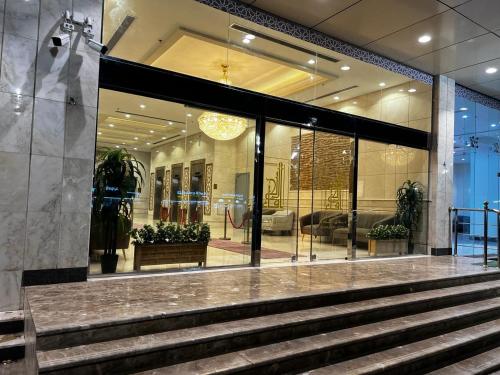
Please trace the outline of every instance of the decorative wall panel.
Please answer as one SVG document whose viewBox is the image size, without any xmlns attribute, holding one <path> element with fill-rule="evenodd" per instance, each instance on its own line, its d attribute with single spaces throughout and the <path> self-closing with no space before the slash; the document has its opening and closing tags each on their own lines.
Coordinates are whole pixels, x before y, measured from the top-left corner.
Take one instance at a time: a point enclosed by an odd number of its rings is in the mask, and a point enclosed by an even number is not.
<svg viewBox="0 0 500 375">
<path fill-rule="evenodd" d="M 212 181 L 213 169 L 213 165 L 212 163 L 208 163 L 205 167 L 205 189 L 206 203 L 204 207 L 204 214 L 207 215 L 211 215 L 212 197 Z"/>
<path fill-rule="evenodd" d="M 155 173 L 151 173 L 150 175 L 150 179 L 149 200 L 149 209 L 151 212 L 154 208 L 154 197 L 155 179 Z"/>
</svg>

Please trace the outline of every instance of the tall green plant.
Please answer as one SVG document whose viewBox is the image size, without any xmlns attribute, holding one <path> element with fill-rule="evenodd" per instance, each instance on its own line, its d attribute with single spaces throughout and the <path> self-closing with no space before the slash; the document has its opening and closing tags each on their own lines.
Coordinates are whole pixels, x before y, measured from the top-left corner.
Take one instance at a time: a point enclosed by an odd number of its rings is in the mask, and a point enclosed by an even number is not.
<svg viewBox="0 0 500 375">
<path fill-rule="evenodd" d="M 119 222 L 126 220 L 130 220 L 132 207 L 132 198 L 138 185 L 142 185 L 144 181 L 142 172 L 145 171 L 144 165 L 125 149 L 110 149 L 108 148 L 98 156 L 94 177 L 93 214 L 93 218 L 101 223 L 104 234 L 104 255 L 116 254 L 117 236 Z"/>
<path fill-rule="evenodd" d="M 403 184 L 397 191 L 397 210 L 396 215 L 399 223 L 405 226 L 409 230 L 408 241 L 408 247 L 411 253 L 414 247 L 413 240 L 414 231 L 418 230 L 418 225 L 422 211 L 423 205 L 424 189 L 422 184 L 416 181 L 407 180 Z"/>
</svg>

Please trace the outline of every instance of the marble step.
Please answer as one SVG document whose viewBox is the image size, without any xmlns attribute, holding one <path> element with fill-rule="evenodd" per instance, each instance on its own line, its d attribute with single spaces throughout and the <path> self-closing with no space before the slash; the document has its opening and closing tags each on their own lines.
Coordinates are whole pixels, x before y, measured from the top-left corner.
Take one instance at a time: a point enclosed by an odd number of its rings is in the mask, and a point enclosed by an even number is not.
<svg viewBox="0 0 500 375">
<path fill-rule="evenodd" d="M 24 357 L 25 349 L 25 341 L 24 336 L 22 332 L 16 333 L 0 334 L 0 361 L 16 360 Z"/>
<path fill-rule="evenodd" d="M 451 361 L 460 361 L 452 365 L 433 371 L 432 374 L 447 375 L 457 375 L 490 373 L 500 367 L 500 347 L 475 355 L 475 351 L 485 350 L 493 345 L 498 345 L 500 340 L 500 318 L 470 327 L 379 352 L 305 372 L 302 375 L 320 375 L 341 374 L 345 375 L 390 374 L 407 374 L 428 372 L 443 363 L 447 364 Z M 462 361 L 459 359 L 470 356 Z"/>
<path fill-rule="evenodd" d="M 458 362 L 434 371 L 428 374 L 437 375 L 467 375 L 474 374 L 478 375 L 487 374 L 491 374 L 496 371 L 500 370 L 500 342 L 498 346 L 490 350 L 481 353 Z M 499 331 L 500 327 L 498 327 Z"/>
<path fill-rule="evenodd" d="M 10 311 L 0 312 L 0 334 L 15 333 L 23 331 L 24 327 L 24 312 L 20 310 L 16 310 L 14 311 Z"/>
<path fill-rule="evenodd" d="M 323 334 L 234 352 L 215 357 L 201 359 L 146 371 L 138 372 L 142 375 L 165 374 L 173 375 L 178 374 L 192 374 L 237 373 L 246 374 L 255 373 L 264 374 L 287 373 L 296 373 L 338 362 L 346 358 L 360 357 L 376 350 L 382 350 L 433 337 L 470 326 L 485 322 L 484 309 L 489 310 L 490 322 L 499 323 L 499 310 L 493 311 L 484 306 L 485 302 L 475 303 L 415 315 Z M 500 300 L 496 298 L 487 302 L 490 307 L 497 306 Z M 500 332 L 495 328 L 495 341 L 500 338 Z M 345 374 L 342 372 L 329 372 L 329 374 Z"/>
<path fill-rule="evenodd" d="M 69 322 L 59 325 L 46 328 L 42 327 L 37 329 L 37 350 L 48 350 L 71 346 L 81 345 L 167 331 L 199 326 L 214 323 L 255 317 L 334 305 L 417 292 L 434 290 L 465 285 L 471 285 L 484 282 L 500 280 L 500 272 L 489 272 L 485 273 L 424 280 L 364 288 L 353 288 L 321 293 L 306 293 L 284 298 L 272 298 L 212 306 L 204 308 L 200 307 L 172 312 L 136 315 L 117 320 L 108 317 L 83 324 Z M 203 305 L 199 300 L 195 302 L 197 306 Z"/>
<path fill-rule="evenodd" d="M 310 320 L 324 318 L 325 311 L 304 311 L 210 325 L 187 329 L 56 350 L 37 352 L 40 373 L 61 374 L 110 374 L 114 373 L 125 374 L 133 370 L 164 366 L 194 360 L 196 368 L 198 360 L 205 367 L 204 361 L 211 361 L 210 357 L 221 358 L 221 365 L 227 364 L 226 358 L 233 358 L 229 362 L 238 362 L 235 371 L 250 366 L 253 370 L 268 369 L 274 366 L 273 361 L 283 362 L 284 369 L 296 368 L 293 366 L 307 366 L 311 363 L 326 364 L 328 360 L 343 353 L 362 354 L 374 346 L 379 347 L 395 345 L 460 328 L 479 322 L 500 317 L 500 296 L 489 299 L 363 325 L 346 324 L 352 328 L 326 324 L 321 334 L 307 334 L 307 328 L 297 338 L 293 338 L 297 330 L 293 325 L 300 320 L 303 327 L 315 326 Z M 367 303 L 364 311 L 358 310 L 357 316 L 370 315 L 371 305 Z M 349 312 L 349 306 L 342 311 L 338 306 L 331 314 L 345 314 Z M 183 373 L 182 369 L 187 371 L 192 364 L 187 364 L 188 367 L 172 368 L 173 373 Z M 228 356 L 222 353 L 242 349 Z M 170 373 L 169 367 L 164 373 Z M 292 338 L 287 340 L 287 335 Z"/>
</svg>

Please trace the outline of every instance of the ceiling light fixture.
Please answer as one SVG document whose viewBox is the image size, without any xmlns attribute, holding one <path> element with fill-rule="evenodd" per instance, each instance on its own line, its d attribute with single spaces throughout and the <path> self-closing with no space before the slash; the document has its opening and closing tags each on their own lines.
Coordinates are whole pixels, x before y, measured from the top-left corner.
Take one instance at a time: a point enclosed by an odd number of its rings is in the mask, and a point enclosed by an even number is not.
<svg viewBox="0 0 500 375">
<path fill-rule="evenodd" d="M 316 62 L 316 60 L 311 58 L 312 59 L 310 59 L 306 62 L 311 65 L 314 65 Z"/>
<path fill-rule="evenodd" d="M 489 67 L 484 71 L 488 74 L 493 74 L 497 72 L 499 70 L 495 67 Z"/>
<path fill-rule="evenodd" d="M 152 135 L 155 131 L 153 130 L 149 130 L 149 131 Z"/>
<path fill-rule="evenodd" d="M 469 109 L 466 107 L 460 107 L 459 110 L 462 111 L 466 111 Z"/>
<path fill-rule="evenodd" d="M 142 104 L 140 104 L 140 108 L 143 109 L 147 108 L 146 107 L 146 105 Z"/>
<path fill-rule="evenodd" d="M 253 40 L 255 39 L 255 35 L 251 34 L 246 34 L 245 37 L 245 39 Z"/>
<path fill-rule="evenodd" d="M 494 122 L 493 124 L 492 122 L 491 127 L 496 127 L 497 126 Z"/>
<path fill-rule="evenodd" d="M 134 140 L 138 140 L 139 138 L 138 137 L 134 137 Z"/>
<path fill-rule="evenodd" d="M 132 148 L 135 150 L 137 150 L 137 147 Z"/>
<path fill-rule="evenodd" d="M 432 37 L 430 35 L 426 34 L 424 35 L 423 35 L 418 38 L 418 42 L 422 44 L 425 44 L 431 41 L 432 39 Z"/>
<path fill-rule="evenodd" d="M 192 114 L 191 113 L 187 113 L 187 117 L 192 117 Z"/>
<path fill-rule="evenodd" d="M 380 82 L 378 85 L 381 87 L 385 87 L 386 85 L 386 83 L 384 82 Z"/>
<path fill-rule="evenodd" d="M 353 101 L 352 104 L 356 105 L 357 103 L 357 101 Z"/>
<path fill-rule="evenodd" d="M 102 132 L 97 132 L 98 135 L 102 135 Z"/>
<path fill-rule="evenodd" d="M 466 119 L 469 117 L 467 115 L 463 115 L 462 118 L 462 119 Z"/>
<path fill-rule="evenodd" d="M 340 100 L 340 97 L 338 96 L 334 96 L 333 99 L 336 100 Z"/>
<path fill-rule="evenodd" d="M 116 125 L 112 124 L 108 124 L 109 127 L 114 127 Z"/>
<path fill-rule="evenodd" d="M 250 44 L 251 40 L 246 38 L 245 38 L 241 41 L 245 44 Z"/>
<path fill-rule="evenodd" d="M 350 66 L 346 65 L 342 65 L 340 69 L 344 71 L 347 71 L 351 69 Z"/>
<path fill-rule="evenodd" d="M 120 146 L 119 145 L 115 145 L 115 148 L 120 148 Z"/>
<path fill-rule="evenodd" d="M 162 137 L 162 140 L 166 140 L 167 138 L 166 137 Z"/>
<path fill-rule="evenodd" d="M 151 143 L 149 142 L 147 142 L 146 145 L 151 145 Z"/>
<path fill-rule="evenodd" d="M 412 88 L 408 89 L 409 94 L 410 93 L 412 93 L 416 92 L 416 89 L 415 88 Z"/>
<path fill-rule="evenodd" d="M 130 118 L 132 116 L 129 114 L 125 114 L 125 115 L 126 118 Z"/>
<path fill-rule="evenodd" d="M 248 123 L 247 119 L 240 117 L 214 112 L 204 112 L 198 117 L 199 128 L 208 136 L 214 139 L 223 141 L 233 139 L 239 136 L 246 130 Z"/>
<path fill-rule="evenodd" d="M 174 123 L 172 121 L 168 121 L 168 125 L 172 125 Z"/>
<path fill-rule="evenodd" d="M 182 133 L 186 133 L 186 130 L 184 129 L 181 130 Z"/>
</svg>

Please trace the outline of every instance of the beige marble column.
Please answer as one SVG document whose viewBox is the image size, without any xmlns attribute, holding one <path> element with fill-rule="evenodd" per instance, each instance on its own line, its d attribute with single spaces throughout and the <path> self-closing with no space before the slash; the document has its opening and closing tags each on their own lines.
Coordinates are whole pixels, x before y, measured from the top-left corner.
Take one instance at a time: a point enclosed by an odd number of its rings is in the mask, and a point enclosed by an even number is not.
<svg viewBox="0 0 500 375">
<path fill-rule="evenodd" d="M 438 255 L 451 254 L 451 246 L 449 240 L 449 227 L 448 208 L 452 205 L 453 193 L 453 150 L 454 128 L 455 86 L 455 81 L 444 76 L 436 76 L 434 80 L 433 99 L 432 142 L 432 147 L 430 155 L 429 178 L 429 210 L 428 233 L 428 253 Z"/>
</svg>

